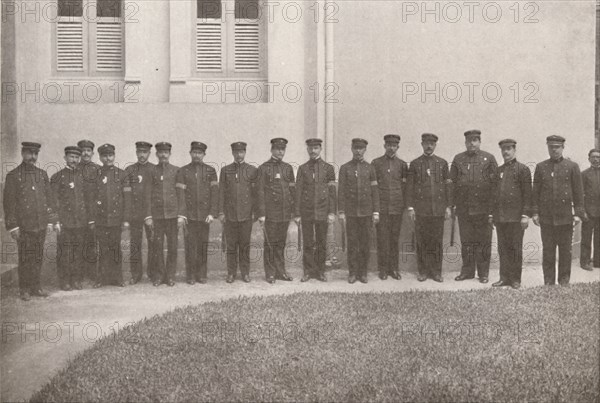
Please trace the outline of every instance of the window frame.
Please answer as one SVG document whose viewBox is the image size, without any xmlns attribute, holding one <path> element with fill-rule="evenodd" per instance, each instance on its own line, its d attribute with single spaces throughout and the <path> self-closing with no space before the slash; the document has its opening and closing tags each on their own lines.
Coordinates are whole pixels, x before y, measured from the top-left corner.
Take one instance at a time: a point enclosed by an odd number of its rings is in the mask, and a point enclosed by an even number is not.
<svg viewBox="0 0 600 403">
<path fill-rule="evenodd" d="M 86 16 L 90 9 L 97 10 L 98 4 L 98 0 L 81 0 L 83 12 L 81 17 L 69 16 L 58 16 L 58 4 L 59 0 L 53 0 L 56 5 L 57 15 L 52 27 L 52 74 L 55 76 L 70 77 L 109 78 L 121 78 L 125 77 L 126 67 L 126 45 L 125 40 L 126 34 L 125 30 L 126 26 L 124 17 L 125 13 L 125 0 L 117 0 L 120 4 L 120 17 L 90 17 Z M 81 21 L 82 27 L 83 71 L 67 71 L 59 70 L 58 65 L 58 22 L 72 22 Z M 113 22 L 119 21 L 121 25 L 121 70 L 115 71 L 98 71 L 97 64 L 97 22 Z"/>
<path fill-rule="evenodd" d="M 259 71 L 235 71 L 235 26 L 238 21 L 257 21 L 253 19 L 235 19 L 235 0 L 221 0 L 221 18 L 216 19 L 202 19 L 205 21 L 214 22 L 218 21 L 221 25 L 222 71 L 207 72 L 197 71 L 197 22 L 201 19 L 197 17 L 198 11 L 198 0 L 193 0 L 191 14 L 192 22 L 191 39 L 191 75 L 193 79 L 213 79 L 223 81 L 255 81 L 266 82 L 268 75 L 267 63 L 268 43 L 266 16 L 264 12 L 264 0 L 258 0 L 258 4 L 259 12 L 258 16 L 259 42 Z"/>
</svg>

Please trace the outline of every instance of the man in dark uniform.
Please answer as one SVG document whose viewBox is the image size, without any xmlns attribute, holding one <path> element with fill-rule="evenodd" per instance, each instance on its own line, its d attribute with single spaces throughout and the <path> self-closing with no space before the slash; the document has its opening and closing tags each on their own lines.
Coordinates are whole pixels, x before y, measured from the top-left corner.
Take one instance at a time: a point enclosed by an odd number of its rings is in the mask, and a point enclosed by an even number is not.
<svg viewBox="0 0 600 403">
<path fill-rule="evenodd" d="M 313 138 L 306 141 L 307 149 L 310 160 L 299 167 L 296 183 L 295 223 L 302 226 L 303 256 L 304 275 L 300 281 L 305 282 L 313 277 L 321 281 L 327 281 L 325 270 L 328 225 L 334 223 L 336 208 L 336 193 L 335 172 L 333 166 L 323 161 L 320 157 L 322 149 L 322 139 Z"/>
<path fill-rule="evenodd" d="M 588 220 L 584 221 L 582 225 L 580 264 L 584 270 L 592 270 L 592 267 L 600 267 L 600 149 L 591 149 L 588 155 L 591 166 L 582 172 L 583 185 L 584 189 L 584 204 Z M 593 260 L 591 259 L 592 253 L 592 237 L 593 239 Z"/>
<path fill-rule="evenodd" d="M 113 285 L 125 287 L 122 270 L 121 236 L 122 230 L 129 227 L 129 218 L 131 214 L 131 191 L 125 171 L 114 165 L 115 155 L 115 147 L 110 144 L 104 144 L 97 149 L 103 165 L 100 170 L 99 180 L 94 191 L 93 203 L 95 207 L 94 220 L 91 224 L 91 228 L 95 230 L 99 247 L 99 275 L 93 288 L 98 288 L 104 285 Z"/>
<path fill-rule="evenodd" d="M 244 161 L 246 153 L 246 142 L 236 142 L 231 144 L 234 162 L 221 169 L 219 180 L 219 218 L 224 226 L 224 233 L 227 252 L 227 283 L 232 283 L 235 278 L 239 261 L 240 273 L 244 282 L 250 282 L 249 272 L 250 268 L 250 245 L 253 217 L 258 201 L 258 169 Z"/>
<path fill-rule="evenodd" d="M 379 222 L 379 215 L 380 203 L 377 176 L 374 166 L 365 161 L 364 156 L 368 143 L 365 139 L 353 138 L 352 146 L 353 159 L 341 166 L 339 174 L 339 184 L 338 209 L 339 219 L 343 221 L 347 219 L 346 231 L 348 242 L 348 260 L 349 272 L 348 283 L 353 284 L 357 279 L 363 283 L 367 283 L 367 273 L 370 254 L 370 227 Z"/>
<path fill-rule="evenodd" d="M 373 160 L 372 164 L 376 171 L 380 200 L 380 218 L 377 228 L 377 259 L 380 279 L 386 280 L 388 275 L 397 280 L 401 279 L 399 268 L 399 251 L 398 245 L 404 211 L 406 207 L 406 185 L 408 170 L 408 164 L 396 155 L 399 147 L 400 135 L 389 134 L 384 136 L 385 155 Z"/>
<path fill-rule="evenodd" d="M 130 263 L 131 277 L 130 284 L 137 284 L 141 279 L 143 274 L 142 243 L 142 234 L 144 230 L 144 221 L 150 200 L 147 196 L 150 188 L 150 175 L 155 166 L 153 163 L 148 162 L 152 146 L 149 142 L 140 141 L 135 143 L 136 147 L 136 156 L 138 161 L 134 164 L 127 167 L 125 170 L 132 192 L 132 207 L 130 227 Z M 148 278 L 152 279 L 154 266 L 152 262 L 152 237 L 151 232 L 147 226 L 145 230 L 148 248 L 147 257 L 147 266 L 146 273 Z"/>
<path fill-rule="evenodd" d="M 59 283 L 62 290 L 67 291 L 73 289 L 82 290 L 82 267 L 84 263 L 84 243 L 85 235 L 91 217 L 88 213 L 85 200 L 86 196 L 84 190 L 84 180 L 82 172 L 78 165 L 81 152 L 80 148 L 76 146 L 67 146 L 65 150 L 66 167 L 51 177 L 51 184 L 59 221 L 56 225 L 61 230 L 58 238 L 57 263 Z"/>
<path fill-rule="evenodd" d="M 492 193 L 496 176 L 497 164 L 493 155 L 481 150 L 481 133 L 478 129 L 465 132 L 465 141 L 466 151 L 455 156 L 451 168 L 451 178 L 454 183 L 454 193 L 453 197 L 458 218 L 461 243 L 462 266 L 461 273 L 455 278 L 456 282 L 474 278 L 476 269 L 481 283 L 487 283 L 489 279 L 489 271 L 491 252 L 492 226 L 489 222 L 488 218 L 491 211 Z"/>
<path fill-rule="evenodd" d="M 510 286 L 515 289 L 520 288 L 523 257 L 523 235 L 529 224 L 531 189 L 531 173 L 528 167 L 516 160 L 516 140 L 506 139 L 499 142 L 504 162 L 498 169 L 498 174 L 493 201 L 493 216 L 490 216 L 490 222 L 496 226 L 500 264 L 500 279 L 491 285 L 495 287 Z"/>
<path fill-rule="evenodd" d="M 585 215 L 582 178 L 578 164 L 563 157 L 565 139 L 561 136 L 553 135 L 546 138 L 550 159 L 537 163 L 534 175 L 532 203 L 533 223 L 541 227 L 541 233 L 543 248 L 543 260 L 544 284 L 549 285 L 554 285 L 556 281 L 556 247 L 559 252 L 558 272 L 558 281 L 560 285 L 568 285 L 570 280 L 572 251 L 572 239 L 574 225 L 578 224 Z"/>
<path fill-rule="evenodd" d="M 95 144 L 89 140 L 81 140 L 76 144 L 81 150 L 81 158 L 79 168 L 81 170 L 84 182 L 84 193 L 86 196 L 86 207 L 89 212 L 95 207 L 90 205 L 91 201 L 91 196 L 96 188 L 100 172 L 100 165 L 92 161 Z M 83 275 L 93 281 L 95 281 L 97 276 L 98 258 L 98 245 L 95 233 L 88 225 L 84 231 L 84 238 L 83 256 L 84 260 L 83 271 Z"/>
<path fill-rule="evenodd" d="M 407 201 L 409 216 L 415 224 L 418 277 L 418 281 L 425 281 L 428 277 L 438 282 L 442 282 L 443 240 L 444 220 L 448 220 L 451 216 L 452 196 L 452 181 L 450 177 L 447 161 L 434 154 L 438 139 L 435 134 L 425 133 L 422 138 L 423 155 L 410 162 L 409 173 L 407 180 Z"/>
<path fill-rule="evenodd" d="M 185 218 L 179 215 L 179 211 L 176 187 L 176 178 L 179 167 L 173 165 L 169 163 L 172 147 L 170 143 L 160 142 L 155 145 L 156 153 L 159 163 L 151 170 L 150 179 L 151 184 L 148 190 L 148 201 L 145 222 L 153 234 L 152 242 L 154 250 L 152 260 L 154 265 L 152 282 L 155 287 L 163 283 L 173 287 L 177 265 L 177 247 L 178 227 L 185 226 Z M 165 268 L 164 249 L 164 240 L 165 236 L 167 240 L 167 262 Z"/>
<path fill-rule="evenodd" d="M 211 166 L 203 163 L 207 147 L 205 143 L 193 141 L 191 145 L 190 155 L 192 159 L 191 163 L 180 168 L 177 174 L 176 180 L 179 208 L 179 213 L 187 229 L 185 236 L 186 275 L 188 284 L 192 285 L 197 281 L 203 284 L 207 282 L 207 262 L 209 231 L 210 225 L 217 214 L 219 191 L 216 170 Z"/>
<path fill-rule="evenodd" d="M 44 242 L 47 230 L 50 231 L 57 218 L 54 212 L 51 185 L 46 172 L 35 166 L 41 145 L 33 142 L 23 142 L 21 151 L 22 163 L 7 174 L 3 196 L 3 202 L 6 228 L 18 245 L 18 274 L 21 300 L 30 301 L 30 295 L 42 297 L 48 297 L 47 293 L 42 290 L 40 283 L 41 268 L 44 255 Z"/>
<path fill-rule="evenodd" d="M 267 283 L 274 284 L 276 279 L 287 281 L 293 281 L 285 269 L 284 249 L 286 244 L 288 227 L 294 213 L 295 191 L 295 180 L 292 166 L 282 161 L 288 141 L 283 138 L 273 138 L 271 142 L 271 158 L 259 167 L 259 221 L 264 227 L 265 240 L 264 245 L 264 265 Z"/>
</svg>

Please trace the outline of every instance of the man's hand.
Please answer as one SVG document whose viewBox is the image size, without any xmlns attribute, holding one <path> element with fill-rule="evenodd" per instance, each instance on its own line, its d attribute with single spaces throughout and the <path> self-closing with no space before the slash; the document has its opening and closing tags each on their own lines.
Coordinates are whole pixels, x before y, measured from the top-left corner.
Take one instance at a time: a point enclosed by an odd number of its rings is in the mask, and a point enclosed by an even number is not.
<svg viewBox="0 0 600 403">
<path fill-rule="evenodd" d="M 61 226 L 60 222 L 56 222 L 58 223 L 54 224 L 54 231 L 57 232 L 57 235 L 60 235 L 61 231 Z"/>
<path fill-rule="evenodd" d="M 494 226 L 494 222 L 493 217 L 494 216 L 490 215 L 488 217 L 488 224 L 493 228 Z"/>
<path fill-rule="evenodd" d="M 148 217 L 145 221 L 145 225 L 150 229 L 152 230 L 153 228 L 153 221 L 152 217 Z"/>
<path fill-rule="evenodd" d="M 537 226 L 540 226 L 539 216 L 538 214 L 534 214 L 532 218 L 533 223 Z"/>
<path fill-rule="evenodd" d="M 179 229 L 187 224 L 187 219 L 184 217 L 180 216 L 177 219 L 177 223 Z"/>
<path fill-rule="evenodd" d="M 416 214 L 413 208 L 408 210 L 408 215 L 410 219 L 413 223 L 416 221 Z"/>
<path fill-rule="evenodd" d="M 214 218 L 213 216 L 209 214 L 210 215 L 207 215 L 205 222 L 209 224 L 213 222 Z"/>
<path fill-rule="evenodd" d="M 17 228 L 10 232 L 11 237 L 17 242 L 20 237 L 20 229 Z"/>
<path fill-rule="evenodd" d="M 222 224 L 225 223 L 225 215 L 223 214 L 219 214 L 218 218 L 219 220 Z"/>
<path fill-rule="evenodd" d="M 128 230 L 130 226 L 129 222 L 126 221 L 122 223 L 122 230 Z"/>
<path fill-rule="evenodd" d="M 447 207 L 445 211 L 445 220 L 450 220 L 452 216 L 452 209 L 449 207 Z"/>
<path fill-rule="evenodd" d="M 299 217 L 295 217 L 294 220 L 294 222 L 299 226 L 301 222 L 301 217 L 297 216 Z"/>
<path fill-rule="evenodd" d="M 90 230 L 93 231 L 95 230 L 95 223 L 89 223 L 88 225 Z"/>
<path fill-rule="evenodd" d="M 265 216 L 260 217 L 258 218 L 258 222 L 259 222 L 261 226 L 263 226 L 265 222 Z"/>
<path fill-rule="evenodd" d="M 346 219 L 345 213 L 339 213 L 338 215 L 338 219 L 341 221 L 345 221 Z"/>
<path fill-rule="evenodd" d="M 47 225 L 47 231 L 46 229 L 47 234 L 50 234 L 54 229 L 54 225 L 50 223 L 48 224 Z"/>
<path fill-rule="evenodd" d="M 524 231 L 525 230 L 528 228 L 529 224 L 529 218 L 527 217 L 522 217 L 520 223 L 521 223 L 521 227 Z"/>
<path fill-rule="evenodd" d="M 335 215 L 333 214 L 328 214 L 327 221 L 328 224 L 330 224 L 334 223 L 335 219 Z"/>
<path fill-rule="evenodd" d="M 573 226 L 576 226 L 581 223 L 582 220 L 581 219 L 579 216 L 574 216 L 573 221 Z"/>
<path fill-rule="evenodd" d="M 379 214 L 378 212 L 374 212 L 373 215 L 373 222 L 374 224 L 378 224 L 379 222 Z"/>
</svg>

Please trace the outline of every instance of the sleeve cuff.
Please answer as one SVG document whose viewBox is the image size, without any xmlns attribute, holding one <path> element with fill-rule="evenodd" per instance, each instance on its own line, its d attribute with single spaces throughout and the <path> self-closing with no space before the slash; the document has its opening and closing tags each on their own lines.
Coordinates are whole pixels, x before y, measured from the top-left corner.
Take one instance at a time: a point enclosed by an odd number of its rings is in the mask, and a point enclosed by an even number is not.
<svg viewBox="0 0 600 403">
<path fill-rule="evenodd" d="M 183 218 L 187 220 L 187 217 L 182 215 L 178 215 L 178 218 Z"/>
<path fill-rule="evenodd" d="M 16 227 L 14 228 L 9 230 L 10 233 L 11 231 L 11 233 L 15 231 L 20 229 L 20 227 Z"/>
<path fill-rule="evenodd" d="M 414 208 L 412 207 L 408 207 L 407 210 L 410 211 L 414 211 Z"/>
<path fill-rule="evenodd" d="M 88 225 L 90 224 L 94 224 L 96 222 L 94 221 L 90 221 L 89 220 Z"/>
<path fill-rule="evenodd" d="M 152 218 L 152 216 L 147 216 L 149 217 L 144 218 L 144 222 L 145 221 Z"/>
</svg>

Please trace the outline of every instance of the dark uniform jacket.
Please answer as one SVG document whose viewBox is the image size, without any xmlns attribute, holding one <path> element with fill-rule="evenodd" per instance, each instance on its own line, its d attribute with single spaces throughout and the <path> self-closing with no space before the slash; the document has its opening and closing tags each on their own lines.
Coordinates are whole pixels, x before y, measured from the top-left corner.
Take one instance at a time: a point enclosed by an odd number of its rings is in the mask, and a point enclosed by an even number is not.
<svg viewBox="0 0 600 403">
<path fill-rule="evenodd" d="M 176 179 L 176 184 L 178 196 L 179 210 L 179 215 L 186 217 L 188 219 L 198 221 L 204 221 L 209 214 L 216 218 L 218 212 L 219 192 L 216 170 L 211 166 L 204 163 L 193 163 L 193 162 L 179 169 Z"/>
<path fill-rule="evenodd" d="M 150 200 L 148 196 L 151 185 L 151 171 L 154 169 L 155 165 L 149 162 L 142 164 L 138 163 L 128 166 L 125 170 L 132 193 L 132 208 L 131 221 L 143 221 L 147 216 L 146 214 L 149 208 Z"/>
<path fill-rule="evenodd" d="M 415 214 L 419 216 L 444 216 L 446 208 L 452 206 L 452 181 L 450 178 L 449 170 L 447 161 L 435 155 L 428 156 L 422 155 L 410 163 L 409 174 L 407 180 L 407 207 L 411 207 L 415 209 Z"/>
<path fill-rule="evenodd" d="M 52 176 L 51 181 L 51 185 L 53 192 L 54 203 L 58 216 L 58 221 L 66 228 L 81 228 L 86 227 L 91 220 L 89 216 L 87 208 L 89 201 L 85 199 L 91 195 L 85 193 L 84 186 L 83 171 L 77 167 L 74 169 L 68 166 Z"/>
<path fill-rule="evenodd" d="M 91 195 L 94 193 L 98 183 L 100 175 L 101 165 L 96 163 L 92 162 L 87 163 L 81 162 L 78 166 L 82 174 L 83 181 L 84 187 L 84 193 L 87 195 L 86 200 L 86 206 L 88 211 L 92 211 L 95 207 L 88 204 L 92 201 Z"/>
<path fill-rule="evenodd" d="M 493 190 L 495 186 L 497 164 L 494 156 L 484 151 L 480 150 L 472 154 L 465 151 L 455 156 L 451 168 L 451 178 L 453 182 L 453 200 L 456 206 L 456 211 L 457 215 L 472 215 L 491 214 L 493 198 Z"/>
<path fill-rule="evenodd" d="M 273 157 L 259 167 L 259 178 L 260 182 L 258 204 L 259 202 L 259 217 L 265 216 L 267 220 L 277 222 L 289 221 L 295 211 L 295 182 L 293 169 L 291 165 Z"/>
<path fill-rule="evenodd" d="M 222 168 L 220 173 L 219 182 L 219 214 L 224 214 L 227 221 L 238 222 L 252 220 L 258 206 L 258 181 L 259 177 L 257 168 L 245 162 L 239 164 L 235 162 Z"/>
<path fill-rule="evenodd" d="M 99 226 L 108 226 L 110 227 L 119 226 L 124 222 L 130 221 L 131 213 L 131 191 L 125 171 L 115 166 L 103 166 L 100 170 L 99 178 L 94 193 L 92 206 L 94 206 L 92 215 L 95 219 L 95 224 Z"/>
<path fill-rule="evenodd" d="M 35 166 L 22 163 L 17 167 L 8 173 L 6 177 L 5 187 L 3 197 L 3 203 L 4 209 L 6 230 L 12 230 L 18 228 L 22 231 L 39 231 L 45 229 L 48 224 L 56 222 L 57 217 L 54 211 L 52 194 L 50 182 L 47 174 L 44 170 L 40 169 Z"/>
<path fill-rule="evenodd" d="M 145 218 L 150 217 L 154 219 L 168 219 L 177 218 L 179 214 L 179 206 L 176 189 L 176 179 L 179 168 L 169 163 L 163 165 L 159 163 L 150 170 L 150 179 L 151 185 L 149 189 L 149 201 Z"/>
<path fill-rule="evenodd" d="M 337 197 L 336 193 L 335 172 L 333 166 L 318 158 L 319 159 L 309 161 L 299 167 L 297 177 L 295 215 L 301 217 L 306 220 L 325 221 L 329 214 L 336 214 L 336 201 Z"/>
<path fill-rule="evenodd" d="M 573 206 L 575 215 L 581 218 L 584 217 L 584 200 L 582 179 L 579 167 L 576 163 L 562 157 L 558 160 L 549 159 L 537 164 L 534 175 L 532 202 L 532 214 L 539 214 L 541 224 L 553 225 L 566 225 L 573 223 Z"/>
<path fill-rule="evenodd" d="M 384 155 L 373 160 L 372 164 L 376 171 L 380 200 L 380 214 L 403 214 L 406 207 L 406 184 L 408 172 L 408 164 L 404 161 L 396 156 L 390 157 Z"/>
<path fill-rule="evenodd" d="M 375 212 L 379 212 L 380 208 L 380 202 L 377 178 L 377 175 L 373 166 L 365 161 L 358 161 L 354 159 L 341 166 L 339 174 L 339 182 L 338 207 L 339 213 L 344 213 L 348 216 L 353 217 L 359 217 L 370 216 Z"/>
<path fill-rule="evenodd" d="M 583 185 L 584 189 L 585 210 L 589 217 L 600 217 L 600 168 L 596 168 L 590 167 L 582 172 Z"/>
<path fill-rule="evenodd" d="M 531 182 L 532 178 L 530 168 L 514 159 L 498 167 L 498 178 L 496 182 L 496 188 L 494 192 L 493 205 L 493 217 L 495 222 L 520 222 L 522 216 L 531 216 Z"/>
</svg>

